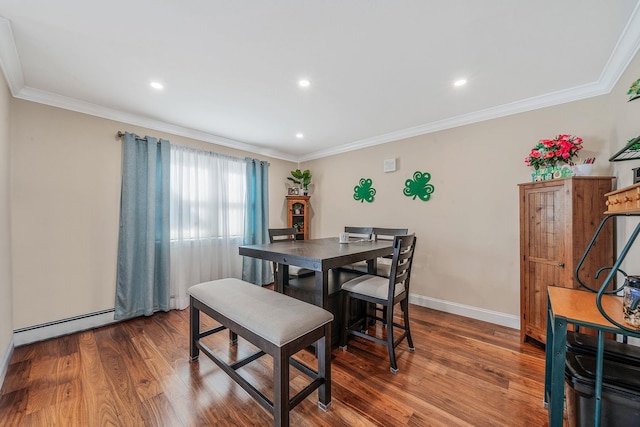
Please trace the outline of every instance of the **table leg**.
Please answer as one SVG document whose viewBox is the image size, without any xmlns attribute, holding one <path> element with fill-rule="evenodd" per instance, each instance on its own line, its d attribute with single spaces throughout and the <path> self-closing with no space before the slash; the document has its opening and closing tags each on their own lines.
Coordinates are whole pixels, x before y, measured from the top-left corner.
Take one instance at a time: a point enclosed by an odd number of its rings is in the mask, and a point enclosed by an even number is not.
<svg viewBox="0 0 640 427">
<path fill-rule="evenodd" d="M 553 343 L 554 336 L 553 331 L 553 321 L 552 323 L 553 316 L 550 299 L 548 301 L 547 317 L 546 326 L 546 343 L 550 343 L 545 348 L 545 377 L 543 403 L 544 408 L 548 408 L 551 388 L 551 369 L 553 362 L 553 351 L 551 343 Z"/>
<path fill-rule="evenodd" d="M 288 286 L 289 278 L 289 274 L 288 272 L 289 266 L 285 264 L 278 264 L 277 273 L 278 276 L 275 285 L 274 290 L 280 293 L 284 293 L 285 286 Z"/>
<path fill-rule="evenodd" d="M 316 295 L 321 299 L 318 301 L 316 301 L 316 305 L 320 306 L 326 310 L 331 312 L 329 301 L 328 286 L 328 269 L 323 271 L 315 271 L 315 283 Z"/>
<path fill-rule="evenodd" d="M 598 329 L 598 337 L 596 369 L 595 396 L 595 406 L 594 423 L 594 427 L 599 427 L 601 424 L 601 413 L 602 393 L 603 373 L 604 333 L 602 329 Z"/>
<path fill-rule="evenodd" d="M 367 260 L 367 273 L 373 275 L 375 275 L 377 272 L 377 258 L 375 258 Z"/>
<path fill-rule="evenodd" d="M 546 343 L 547 347 L 547 352 L 551 352 L 550 358 L 551 362 L 550 370 L 548 379 L 549 383 L 549 427 L 563 427 L 564 397 L 564 386 L 565 380 L 564 376 L 566 359 L 566 338 L 567 324 L 566 319 L 552 315 L 552 339 Z M 549 356 L 546 360 L 549 361 Z"/>
</svg>

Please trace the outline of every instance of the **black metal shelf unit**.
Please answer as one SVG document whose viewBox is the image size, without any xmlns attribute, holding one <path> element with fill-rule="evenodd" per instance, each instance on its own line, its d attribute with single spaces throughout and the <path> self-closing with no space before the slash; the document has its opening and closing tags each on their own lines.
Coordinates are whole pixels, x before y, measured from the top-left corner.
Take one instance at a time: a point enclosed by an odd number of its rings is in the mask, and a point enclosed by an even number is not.
<svg viewBox="0 0 640 427">
<path fill-rule="evenodd" d="M 640 159 L 640 136 L 639 136 L 628 141 L 624 148 L 613 155 L 609 159 L 609 161 L 622 161 L 629 160 Z"/>
</svg>

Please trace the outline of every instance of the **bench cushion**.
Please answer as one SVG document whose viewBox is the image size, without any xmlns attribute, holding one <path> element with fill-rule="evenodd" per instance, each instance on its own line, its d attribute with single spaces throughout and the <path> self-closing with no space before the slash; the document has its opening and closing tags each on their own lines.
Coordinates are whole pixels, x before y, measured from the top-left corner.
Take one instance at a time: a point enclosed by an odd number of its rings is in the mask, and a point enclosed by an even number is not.
<svg viewBox="0 0 640 427">
<path fill-rule="evenodd" d="M 188 288 L 188 294 L 227 318 L 278 346 L 282 346 L 333 320 L 333 315 L 322 308 L 235 278 L 227 278 L 199 284 Z"/>
</svg>

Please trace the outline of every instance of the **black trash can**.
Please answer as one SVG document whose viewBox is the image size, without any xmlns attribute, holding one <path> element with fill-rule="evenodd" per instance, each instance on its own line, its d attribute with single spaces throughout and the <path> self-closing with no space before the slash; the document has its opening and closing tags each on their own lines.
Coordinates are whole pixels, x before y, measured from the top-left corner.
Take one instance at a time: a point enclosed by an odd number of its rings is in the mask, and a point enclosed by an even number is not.
<svg viewBox="0 0 640 427">
<path fill-rule="evenodd" d="M 640 347 L 615 341 L 615 340 L 604 338 L 604 357 L 605 359 L 631 365 L 640 366 Z M 586 354 L 595 356 L 597 349 L 597 337 L 576 332 L 568 331 L 566 340 L 567 344 L 567 351 L 579 354 Z"/>
<path fill-rule="evenodd" d="M 616 361 L 605 359 L 603 365 L 603 377 L 601 415 L 601 427 L 607 427 L 640 426 L 640 367 Z M 565 373 L 566 387 L 566 403 L 568 423 L 568 427 L 587 427 L 594 426 L 595 396 L 596 356 L 588 354 L 579 354 L 572 352 L 567 352 Z"/>
</svg>

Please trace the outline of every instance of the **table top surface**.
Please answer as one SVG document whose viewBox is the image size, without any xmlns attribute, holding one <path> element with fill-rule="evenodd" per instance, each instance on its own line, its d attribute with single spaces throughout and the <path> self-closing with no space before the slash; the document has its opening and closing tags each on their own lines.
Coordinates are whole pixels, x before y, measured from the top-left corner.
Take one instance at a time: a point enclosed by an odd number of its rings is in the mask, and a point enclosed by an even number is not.
<svg viewBox="0 0 640 427">
<path fill-rule="evenodd" d="M 353 240 L 348 243 L 339 243 L 338 237 L 305 240 L 285 241 L 264 244 L 239 246 L 239 255 L 263 259 L 285 264 L 294 265 L 318 270 L 337 267 L 354 262 L 391 254 L 393 247 L 393 242 L 389 240 Z"/>
<path fill-rule="evenodd" d="M 576 289 L 548 286 L 548 292 L 549 298 L 554 316 L 562 317 L 566 319 L 571 323 L 588 326 L 596 327 L 609 330 L 619 330 L 616 326 L 603 317 L 596 305 L 596 299 L 597 293 Z M 607 314 L 617 322 L 628 327 L 633 329 L 634 327 L 626 323 L 624 319 L 622 297 L 615 295 L 603 295 L 601 302 L 603 308 Z"/>
</svg>

